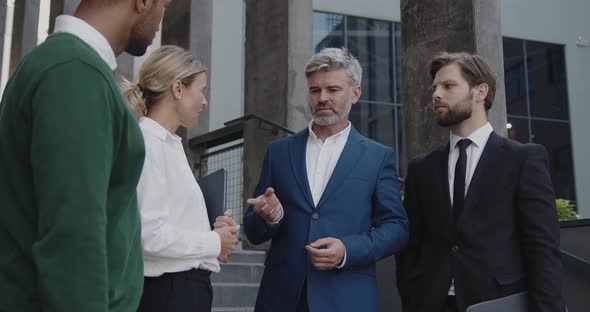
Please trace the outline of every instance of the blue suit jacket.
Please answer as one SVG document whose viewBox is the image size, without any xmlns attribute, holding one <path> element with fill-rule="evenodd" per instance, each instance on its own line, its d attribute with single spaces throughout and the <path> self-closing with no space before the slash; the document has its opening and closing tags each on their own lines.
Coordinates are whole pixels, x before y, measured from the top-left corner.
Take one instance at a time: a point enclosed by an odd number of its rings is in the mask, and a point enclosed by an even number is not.
<svg viewBox="0 0 590 312">
<path fill-rule="evenodd" d="M 261 195 L 267 187 L 273 187 L 284 209 L 284 216 L 279 224 L 269 225 L 249 207 L 244 217 L 244 227 L 247 238 L 256 245 L 272 238 L 272 244 L 265 263 L 265 269 L 257 298 L 256 312 L 295 311 L 305 280 L 307 280 L 307 294 L 310 311 L 328 312 L 333 311 L 378 311 L 378 296 L 375 263 L 402 249 L 408 240 L 408 224 L 406 212 L 402 205 L 393 152 L 390 148 L 364 137 L 352 129 L 335 169 L 317 206 L 314 205 L 306 173 L 306 147 L 309 133 L 307 129 L 290 137 L 273 142 L 268 147 L 255 197 Z M 346 248 L 347 256 L 345 266 L 340 270 L 320 271 L 315 269 L 303 246 L 323 237 L 341 238 Z"/>
</svg>

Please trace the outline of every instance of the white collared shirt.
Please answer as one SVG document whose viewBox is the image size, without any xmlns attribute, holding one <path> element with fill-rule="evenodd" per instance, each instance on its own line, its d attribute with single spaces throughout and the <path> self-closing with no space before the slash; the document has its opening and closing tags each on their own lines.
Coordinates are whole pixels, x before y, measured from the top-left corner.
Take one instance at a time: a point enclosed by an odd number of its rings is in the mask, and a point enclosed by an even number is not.
<svg viewBox="0 0 590 312">
<path fill-rule="evenodd" d="M 219 273 L 220 267 L 217 258 L 220 254 L 221 246 L 219 235 L 210 229 L 207 212 L 203 195 L 190 169 L 182 144 L 181 138 L 171 133 L 155 121 L 147 117 L 142 117 L 139 122 L 145 140 L 146 157 L 137 189 L 142 228 L 141 231 L 144 261 L 144 276 L 158 276 L 164 273 L 185 271 L 194 268 L 200 268 Z"/>
<path fill-rule="evenodd" d="M 467 158 L 465 184 L 465 192 L 464 196 L 466 195 L 472 178 L 482 153 L 493 129 L 489 122 L 472 133 L 466 138 L 471 140 L 472 142 L 466 149 Z M 459 157 L 460 151 L 457 145 L 458 141 L 465 138 L 456 135 L 450 131 L 449 137 L 450 147 L 449 146 L 448 169 L 448 174 L 449 188 L 451 204 L 453 203 L 454 187 L 454 177 L 456 164 Z M 448 294 L 453 296 L 455 295 L 454 284 L 454 278 L 448 293 Z"/>
<path fill-rule="evenodd" d="M 465 184 L 465 195 L 466 195 L 472 178 L 483 150 L 493 129 L 489 122 L 472 133 L 466 138 L 471 140 L 472 142 L 466 149 L 467 158 Z M 465 138 L 456 135 L 450 132 L 449 137 L 450 144 L 448 162 L 448 175 L 451 204 L 453 203 L 454 185 L 454 176 L 456 164 L 458 160 L 460 152 L 457 145 L 458 141 Z"/>
<path fill-rule="evenodd" d="M 327 138 L 322 142 L 313 131 L 313 120 L 308 126 L 309 133 L 306 150 L 306 160 L 307 176 L 315 207 L 319 203 L 343 150 L 349 136 L 351 128 L 351 124 L 349 121 L 347 127 L 343 130 Z M 343 261 L 338 268 L 342 268 L 346 264 L 347 253 L 345 248 Z"/>
<path fill-rule="evenodd" d="M 117 66 L 115 54 L 107 39 L 99 32 L 85 21 L 76 17 L 69 15 L 61 15 L 56 18 L 54 33 L 69 33 L 79 38 L 95 50 L 103 60 L 107 63 L 111 70 L 115 70 Z"/>
<path fill-rule="evenodd" d="M 333 172 L 347 141 L 351 128 L 350 121 L 346 128 L 338 133 L 327 138 L 324 142 L 316 136 L 312 129 L 313 121 L 308 125 L 309 134 L 307 142 L 306 155 L 306 164 L 308 180 L 314 203 L 314 206 L 318 204 L 321 197 Z"/>
</svg>

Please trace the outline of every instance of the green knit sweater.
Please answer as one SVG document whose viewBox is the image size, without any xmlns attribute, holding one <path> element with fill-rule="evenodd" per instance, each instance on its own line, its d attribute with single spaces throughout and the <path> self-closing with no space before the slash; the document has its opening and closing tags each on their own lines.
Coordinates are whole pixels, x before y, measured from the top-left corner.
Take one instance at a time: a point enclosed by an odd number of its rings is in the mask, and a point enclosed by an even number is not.
<svg viewBox="0 0 590 312">
<path fill-rule="evenodd" d="M 141 250 L 140 222 L 136 196 L 136 189 L 144 159 L 144 149 L 142 135 L 134 117 L 121 96 L 111 70 L 93 49 L 75 36 L 68 34 L 53 35 L 26 56 L 7 85 L 0 106 L 0 311 L 102 311 L 136 311 L 143 285 L 143 266 Z"/>
</svg>

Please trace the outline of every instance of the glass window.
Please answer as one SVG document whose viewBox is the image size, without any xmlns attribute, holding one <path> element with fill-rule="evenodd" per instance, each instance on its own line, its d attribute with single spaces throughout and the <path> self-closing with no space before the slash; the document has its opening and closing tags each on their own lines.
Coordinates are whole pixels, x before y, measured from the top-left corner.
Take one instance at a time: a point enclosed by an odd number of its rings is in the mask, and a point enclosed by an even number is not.
<svg viewBox="0 0 590 312">
<path fill-rule="evenodd" d="M 393 48 L 392 23 L 362 18 L 352 17 L 347 17 L 347 31 L 346 35 L 347 41 L 347 47 L 353 55 L 357 57 L 363 69 L 363 93 L 361 99 L 365 100 L 392 103 L 394 102 L 394 83 Z"/>
<path fill-rule="evenodd" d="M 403 156 L 404 150 L 402 133 L 403 135 L 403 109 L 401 105 L 396 105 L 394 118 L 396 121 L 396 143 L 397 149 L 394 151 L 397 155 L 396 161 L 397 160 L 398 175 L 401 171 L 398 169 L 401 167 L 406 168 L 407 166 L 401 163 L 401 160 L 404 159 Z"/>
<path fill-rule="evenodd" d="M 570 124 L 567 122 L 558 122 L 533 119 L 531 123 L 532 131 L 532 142 L 540 144 L 546 147 L 548 154 L 550 171 L 552 180 L 557 198 L 575 199 L 575 190 L 571 139 L 570 132 Z"/>
<path fill-rule="evenodd" d="M 185 30 L 190 29 L 190 2 L 184 1 L 173 1 L 169 6 L 162 21 L 161 42 L 162 45 L 176 45 L 188 49 L 190 46 L 190 32 Z"/>
<path fill-rule="evenodd" d="M 507 123 L 508 137 L 511 139 L 518 141 L 522 143 L 526 143 L 530 142 L 529 127 L 529 122 L 528 118 L 524 117 L 508 117 L 508 125 Z"/>
<path fill-rule="evenodd" d="M 575 200 L 575 190 L 567 89 L 564 48 L 562 45 L 508 38 L 503 38 L 506 98 L 509 125 L 508 137 L 524 143 L 533 142 L 543 145 L 547 149 L 549 157 L 549 169 L 557 198 Z"/>
<path fill-rule="evenodd" d="M 530 100 L 531 116 L 536 117 L 569 120 L 567 89 L 566 81 L 564 49 L 562 45 L 558 45 L 546 43 L 526 41 L 527 66 L 528 74 L 528 85 Z"/>
<path fill-rule="evenodd" d="M 314 49 L 317 53 L 323 47 L 345 47 L 358 59 L 363 69 L 362 88 L 361 100 L 351 108 L 350 119 L 355 128 L 362 134 L 393 148 L 398 156 L 401 149 L 401 115 L 396 119 L 396 110 L 401 112 L 401 67 L 400 30 L 399 24 L 386 21 L 318 12 L 314 12 L 313 19 L 313 39 Z"/>
<path fill-rule="evenodd" d="M 394 39 L 395 43 L 394 46 L 395 60 L 393 64 L 395 68 L 395 103 L 402 103 L 402 68 L 401 63 L 402 65 L 401 32 L 401 25 L 398 23 L 394 23 Z"/>
<path fill-rule="evenodd" d="M 313 25 L 312 36 L 314 51 L 318 52 L 325 47 L 344 47 L 344 16 L 335 14 L 317 12 L 313 12 Z"/>
<path fill-rule="evenodd" d="M 524 55 L 524 41 L 516 39 L 506 38 L 503 41 L 504 63 L 506 94 L 506 103 L 507 113 L 511 115 L 528 116 L 526 85 Z"/>
<path fill-rule="evenodd" d="M 377 133 L 376 139 L 383 144 L 390 146 L 396 146 L 396 135 L 397 131 L 396 127 L 395 110 L 396 106 L 389 104 L 370 104 L 376 108 L 376 114 L 373 120 L 375 121 Z"/>
</svg>

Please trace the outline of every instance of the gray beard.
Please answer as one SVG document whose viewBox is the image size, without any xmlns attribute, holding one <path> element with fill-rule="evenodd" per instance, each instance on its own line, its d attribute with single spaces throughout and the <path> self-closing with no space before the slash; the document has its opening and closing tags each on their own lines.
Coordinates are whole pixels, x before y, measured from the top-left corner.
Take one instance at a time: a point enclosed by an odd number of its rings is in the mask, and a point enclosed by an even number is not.
<svg viewBox="0 0 590 312">
<path fill-rule="evenodd" d="M 346 116 L 341 116 L 341 115 L 337 113 L 337 114 L 328 117 L 316 116 L 314 115 L 313 119 L 316 124 L 324 126 L 329 126 L 337 123 L 341 121 Z"/>
</svg>

